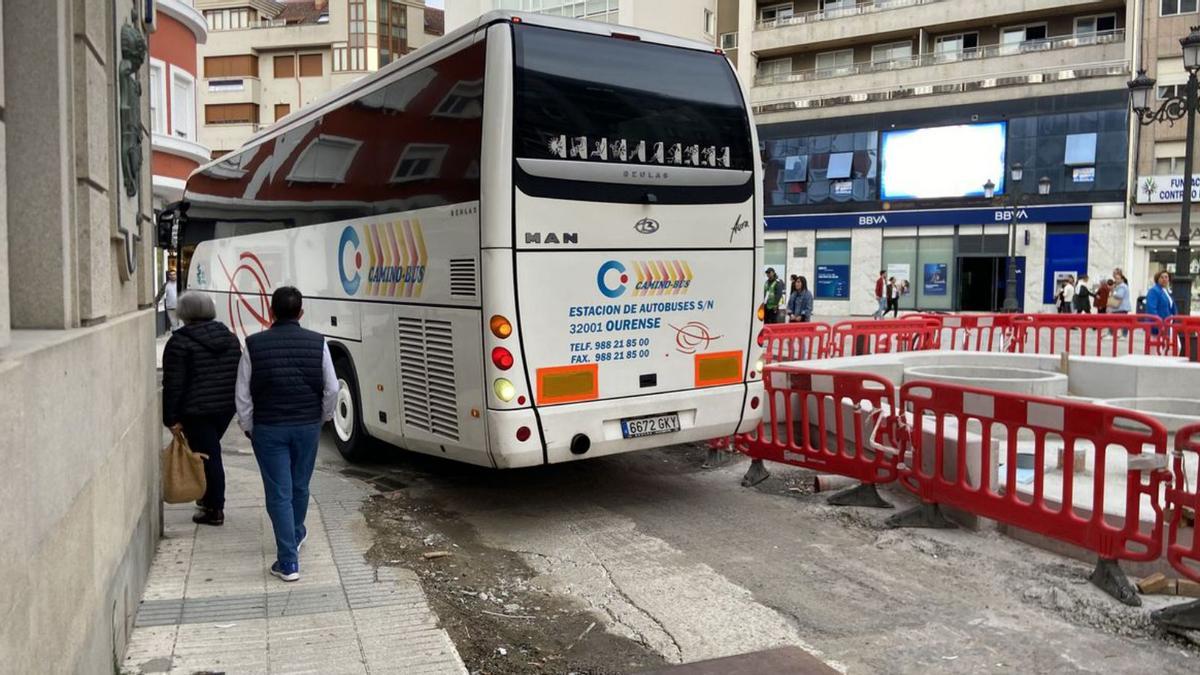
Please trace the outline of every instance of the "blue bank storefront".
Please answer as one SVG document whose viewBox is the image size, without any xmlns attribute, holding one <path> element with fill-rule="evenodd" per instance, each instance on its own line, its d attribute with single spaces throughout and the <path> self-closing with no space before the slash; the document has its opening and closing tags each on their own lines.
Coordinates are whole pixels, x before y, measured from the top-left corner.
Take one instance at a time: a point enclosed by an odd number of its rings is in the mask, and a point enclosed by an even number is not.
<svg viewBox="0 0 1200 675">
<path fill-rule="evenodd" d="M 1124 219 L 1121 204 L 1073 204 L 1016 208 L 918 209 L 766 216 L 766 262 L 784 275 L 804 275 L 815 293 L 818 314 L 837 315 L 870 314 L 874 309 L 874 283 L 881 270 L 905 290 L 900 299 L 900 309 L 943 311 L 997 311 L 1002 307 L 1010 246 L 1016 251 L 1018 300 L 1023 311 L 1046 311 L 1052 308 L 1056 287 L 1062 279 L 1088 273 L 1095 282 L 1123 263 Z M 1093 232 L 1114 246 L 1095 251 Z"/>
</svg>

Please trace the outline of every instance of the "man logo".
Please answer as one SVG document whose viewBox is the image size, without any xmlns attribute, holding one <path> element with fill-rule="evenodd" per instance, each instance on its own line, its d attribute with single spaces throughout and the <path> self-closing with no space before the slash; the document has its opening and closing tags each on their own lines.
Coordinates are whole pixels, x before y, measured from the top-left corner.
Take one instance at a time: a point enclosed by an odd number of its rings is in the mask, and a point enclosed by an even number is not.
<svg viewBox="0 0 1200 675">
<path fill-rule="evenodd" d="M 637 222 L 634 226 L 635 231 L 641 234 L 652 234 L 658 231 L 660 228 L 658 221 L 650 218 L 643 218 Z"/>
<path fill-rule="evenodd" d="M 626 267 L 618 261 L 614 260 L 609 260 L 600 266 L 597 276 L 597 284 L 600 291 L 603 295 L 609 298 L 616 298 L 625 293 L 629 278 L 626 273 Z M 607 279 L 610 272 L 615 272 L 620 284 L 614 286 L 610 286 Z"/>
<path fill-rule="evenodd" d="M 359 250 L 360 242 L 357 230 L 351 226 L 347 226 L 342 233 L 338 248 L 338 264 L 340 280 L 346 293 L 353 296 L 360 286 L 361 278 L 360 270 L 362 266 L 362 255 Z M 352 246 L 352 256 L 351 263 L 354 269 L 352 277 L 347 274 L 347 246 Z"/>
</svg>

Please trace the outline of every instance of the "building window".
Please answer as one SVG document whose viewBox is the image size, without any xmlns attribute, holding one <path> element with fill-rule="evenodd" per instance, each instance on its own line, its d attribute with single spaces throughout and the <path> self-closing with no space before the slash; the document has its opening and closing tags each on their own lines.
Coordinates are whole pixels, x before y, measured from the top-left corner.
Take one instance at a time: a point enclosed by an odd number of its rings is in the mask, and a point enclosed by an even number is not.
<svg viewBox="0 0 1200 675">
<path fill-rule="evenodd" d="M 321 135 L 311 141 L 300 154 L 286 179 L 291 182 L 344 183 L 349 169 L 362 142 L 344 137 Z"/>
<path fill-rule="evenodd" d="M 378 0 L 378 37 L 379 63 L 380 67 L 401 57 L 408 51 L 407 40 L 407 7 L 396 0 Z"/>
<path fill-rule="evenodd" d="M 209 78 L 240 77 L 258 77 L 258 58 L 253 55 L 233 55 L 229 56 L 204 57 L 204 77 Z"/>
<path fill-rule="evenodd" d="M 151 122 L 151 132 L 157 134 L 167 134 L 166 111 L 167 107 L 166 84 L 164 65 L 161 61 L 151 60 L 149 72 Z"/>
<path fill-rule="evenodd" d="M 259 120 L 258 105 L 251 103 L 232 103 L 228 104 L 209 104 L 205 106 L 205 124 L 237 124 L 252 123 L 257 124 Z"/>
<path fill-rule="evenodd" d="M 794 14 L 794 8 L 793 3 L 790 2 L 763 7 L 759 9 L 759 22 L 771 22 L 791 18 Z"/>
<path fill-rule="evenodd" d="M 1047 25 L 1042 23 L 1003 28 L 1001 32 L 1001 54 L 1011 54 L 1018 53 L 1031 47 L 1025 43 L 1045 39 L 1047 35 Z"/>
<path fill-rule="evenodd" d="M 831 77 L 850 73 L 853 69 L 854 49 L 845 49 L 834 51 L 818 53 L 815 60 L 816 68 L 818 77 Z"/>
<path fill-rule="evenodd" d="M 1074 36 L 1080 36 L 1093 35 L 1097 33 L 1108 33 L 1116 30 L 1116 14 L 1104 14 L 1076 18 L 1074 22 Z"/>
<path fill-rule="evenodd" d="M 704 32 L 708 35 L 715 35 L 715 15 L 711 10 L 705 9 L 703 13 L 704 23 Z"/>
<path fill-rule="evenodd" d="M 978 32 L 961 33 L 937 37 L 935 41 L 935 61 L 954 61 L 964 58 L 970 58 L 978 51 Z"/>
<path fill-rule="evenodd" d="M 274 120 L 278 121 L 287 116 L 290 112 L 290 104 L 285 103 L 281 104 L 275 104 L 274 109 Z"/>
<path fill-rule="evenodd" d="M 210 31 L 220 31 L 225 29 L 225 12 L 221 10 L 210 10 L 204 12 L 205 17 Z"/>
<path fill-rule="evenodd" d="M 276 55 L 273 60 L 274 78 L 279 79 L 289 79 L 295 77 L 295 71 L 294 56 L 290 54 L 286 55 Z"/>
<path fill-rule="evenodd" d="M 348 50 L 344 59 L 344 70 L 365 70 L 367 66 L 366 61 L 366 33 L 367 17 L 365 0 L 348 0 Z"/>
<path fill-rule="evenodd" d="M 436 178 L 440 176 L 442 164 L 449 147 L 444 145 L 408 144 L 405 149 L 393 172 L 390 183 L 398 183 Z"/>
<path fill-rule="evenodd" d="M 787 243 L 786 239 L 768 239 L 764 241 L 764 264 L 768 267 L 773 268 L 780 279 L 784 280 L 788 279 L 787 266 Z M 786 287 L 782 301 L 786 302 L 788 291 Z M 787 283 L 785 280 L 785 287 Z"/>
<path fill-rule="evenodd" d="M 196 122 L 195 118 L 196 102 L 196 90 L 194 77 L 190 74 L 172 66 L 171 71 L 171 121 L 172 133 L 175 137 L 192 141 L 196 140 Z"/>
<path fill-rule="evenodd" d="M 759 60 L 757 75 L 762 78 L 770 78 L 790 75 L 792 71 L 792 57 L 785 57 L 783 58 Z"/>
<path fill-rule="evenodd" d="M 729 32 L 727 33 L 723 33 L 720 37 L 720 47 L 725 50 L 733 50 L 737 48 L 738 40 L 738 32 Z"/>
<path fill-rule="evenodd" d="M 840 239 L 820 239 L 816 240 L 814 296 L 818 299 L 849 300 L 850 295 L 851 241 L 848 237 Z"/>
<path fill-rule="evenodd" d="M 1161 0 L 1160 10 L 1161 16 L 1167 16 L 1188 13 L 1193 13 L 1197 11 L 1197 0 Z"/>
<path fill-rule="evenodd" d="M 1096 162 L 1097 132 L 1086 133 L 1070 134 L 1066 136 L 1064 164 L 1068 166 L 1094 166 Z"/>
<path fill-rule="evenodd" d="M 843 11 L 855 9 L 858 0 L 822 0 L 820 7 L 821 11 L 826 14 L 836 14 Z"/>
<path fill-rule="evenodd" d="M 299 56 L 299 72 L 301 77 L 319 77 L 323 75 L 323 58 L 321 54 L 304 54 Z"/>
<path fill-rule="evenodd" d="M 912 58 L 912 45 L 911 41 L 901 41 L 880 45 L 876 45 L 872 47 L 872 64 L 875 65 L 902 62 Z"/>
<path fill-rule="evenodd" d="M 1169 85 L 1158 85 L 1156 95 L 1159 100 L 1163 100 L 1174 97 L 1184 97 L 1186 94 L 1186 85 L 1182 84 L 1173 84 Z"/>
</svg>

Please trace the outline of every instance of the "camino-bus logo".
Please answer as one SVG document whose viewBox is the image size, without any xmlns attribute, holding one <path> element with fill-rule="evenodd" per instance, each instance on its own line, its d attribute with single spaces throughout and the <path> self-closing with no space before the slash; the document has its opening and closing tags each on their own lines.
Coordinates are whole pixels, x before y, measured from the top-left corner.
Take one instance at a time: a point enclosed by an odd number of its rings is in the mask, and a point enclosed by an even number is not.
<svg viewBox="0 0 1200 675">
<path fill-rule="evenodd" d="M 338 264 L 340 280 L 347 295 L 356 295 L 363 286 L 361 270 L 364 262 L 361 250 L 363 243 L 367 251 L 365 294 L 370 296 L 393 297 L 420 297 L 422 290 L 428 257 L 421 224 L 416 219 L 345 227 L 338 245 Z"/>
<path fill-rule="evenodd" d="M 650 261 L 634 261 L 632 265 L 636 279 L 633 283 L 632 295 L 639 296 L 672 295 L 686 294 L 694 277 L 687 260 L 652 260 Z M 608 260 L 600 266 L 597 276 L 597 284 L 602 294 L 609 298 L 615 298 L 624 294 L 631 280 L 625 265 L 615 260 Z"/>
<path fill-rule="evenodd" d="M 269 306 L 271 282 L 265 266 L 256 254 L 250 252 L 241 252 L 238 258 L 238 265 L 231 273 L 222 259 L 218 259 L 229 285 L 229 292 L 227 296 L 227 312 L 231 330 L 246 339 L 251 333 L 269 328 L 272 322 Z"/>
</svg>

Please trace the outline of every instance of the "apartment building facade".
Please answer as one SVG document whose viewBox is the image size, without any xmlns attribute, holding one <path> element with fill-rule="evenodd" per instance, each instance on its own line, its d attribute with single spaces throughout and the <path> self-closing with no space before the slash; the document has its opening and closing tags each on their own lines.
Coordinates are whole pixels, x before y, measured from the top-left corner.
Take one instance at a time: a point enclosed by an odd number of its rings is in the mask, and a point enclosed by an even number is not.
<svg viewBox="0 0 1200 675">
<path fill-rule="evenodd" d="M 234 149 L 256 132 L 341 86 L 378 69 L 442 35 L 440 10 L 425 7 L 424 0 L 196 0 L 196 8 L 203 12 L 209 32 L 207 42 L 200 47 L 201 76 L 198 88 L 201 120 L 199 140 L 218 157 Z"/>
<path fill-rule="evenodd" d="M 491 10 L 525 11 L 625 25 L 715 44 L 718 5 L 731 0 L 445 0 L 446 24 L 448 30 L 452 30 Z"/>
<path fill-rule="evenodd" d="M 1175 272 L 1183 185 L 1183 165 L 1186 148 L 1185 125 L 1181 121 L 1173 125 L 1164 123 L 1145 127 L 1134 125 L 1131 149 L 1131 207 L 1129 217 L 1132 247 L 1128 272 L 1136 287 L 1144 287 L 1160 270 Z M 1169 96 L 1184 95 L 1188 75 L 1183 66 L 1179 40 L 1189 33 L 1191 27 L 1200 24 L 1200 8 L 1196 0 L 1138 0 L 1134 13 L 1133 25 L 1141 27 L 1139 46 L 1133 53 L 1134 70 L 1144 68 L 1157 82 L 1150 104 L 1156 108 Z M 1191 259 L 1191 276 L 1200 276 L 1200 247 L 1193 243 Z M 1199 285 L 1193 284 L 1193 308 L 1200 306 Z M 1194 180 L 1192 189 L 1193 201 L 1200 203 L 1200 190 Z M 1198 238 L 1193 230 L 1193 242 Z"/>
<path fill-rule="evenodd" d="M 1131 41 L 1125 37 L 1138 3 L 1115 0 L 722 0 L 718 9 L 718 39 L 750 89 L 766 171 L 767 260 L 778 271 L 806 276 L 817 295 L 817 314 L 869 314 L 875 309 L 874 282 L 881 270 L 909 284 L 901 308 L 940 310 L 996 310 L 1003 303 L 1006 256 L 1014 248 L 1018 263 L 1019 304 L 1027 312 L 1051 308 L 1057 283 L 1068 275 L 1099 275 L 1128 264 L 1129 233 L 1126 221 L 1129 128 L 1126 83 L 1131 77 Z M 1020 164 L 1022 180 L 1014 183 L 1011 169 Z"/>
<path fill-rule="evenodd" d="M 210 159 L 210 150 L 199 142 L 197 107 L 198 46 L 206 43 L 208 31 L 204 16 L 194 8 L 192 0 L 157 0 L 157 26 L 149 41 L 149 86 L 152 162 L 153 207 L 157 210 L 166 204 L 181 198 L 187 177 L 196 168 Z"/>
</svg>

